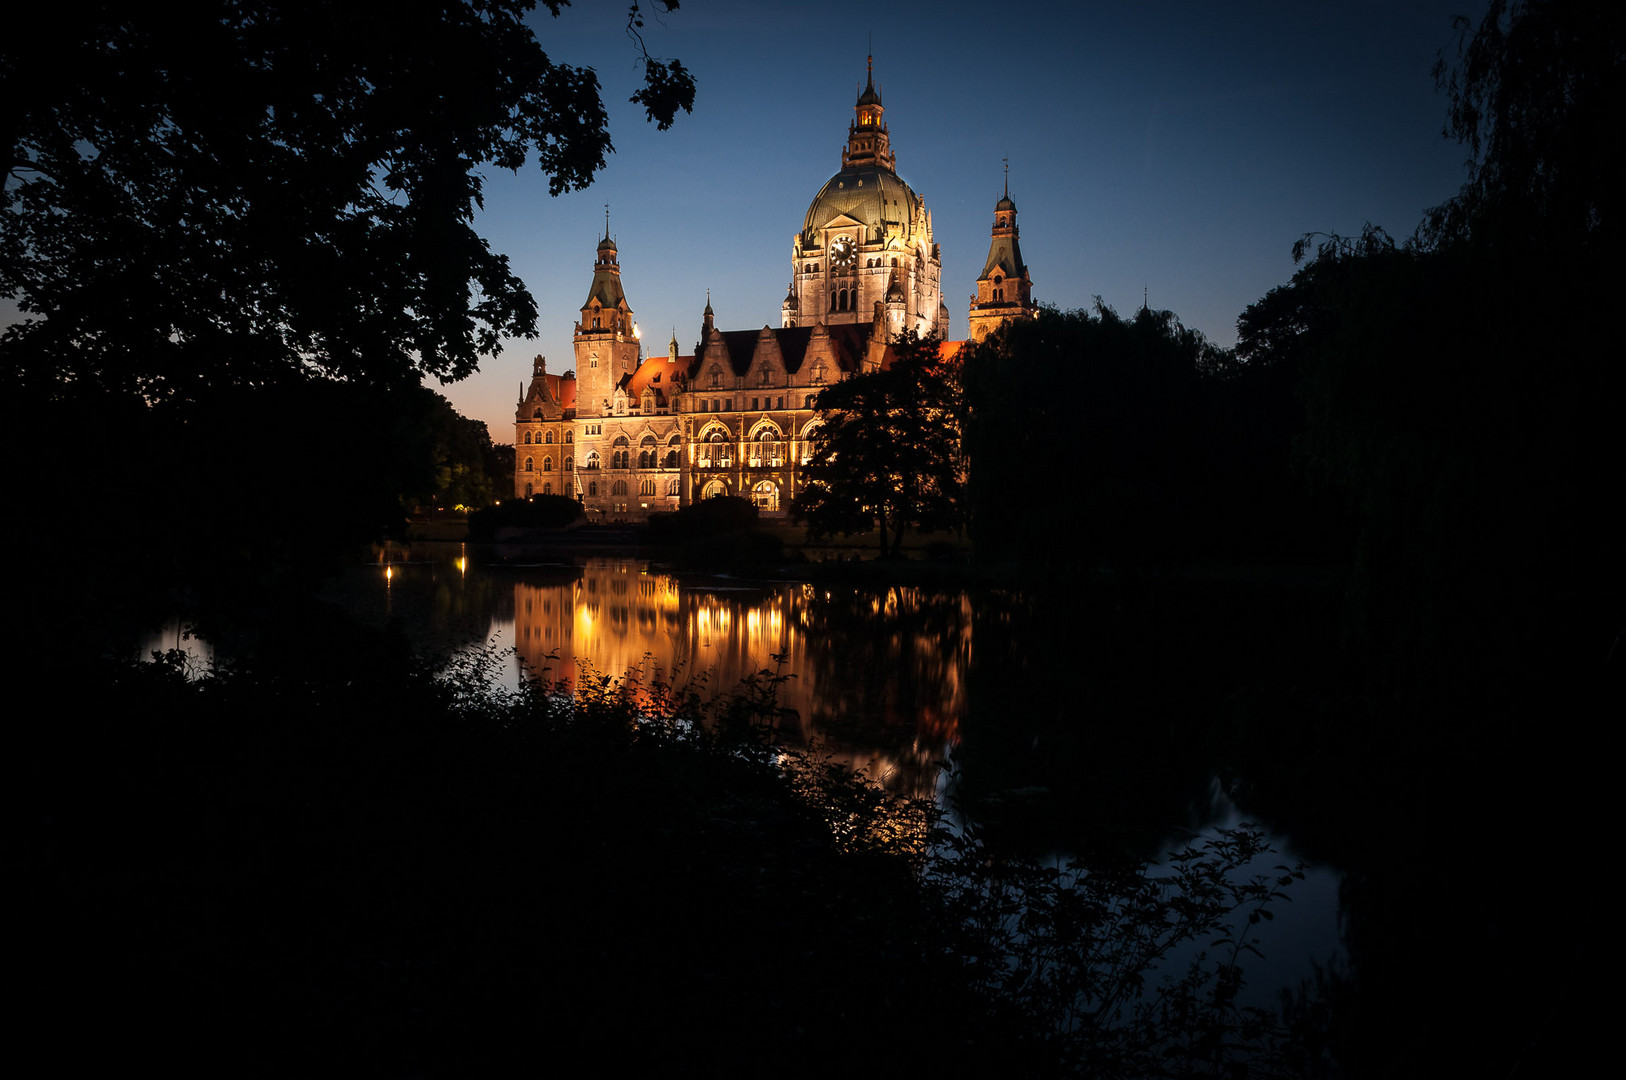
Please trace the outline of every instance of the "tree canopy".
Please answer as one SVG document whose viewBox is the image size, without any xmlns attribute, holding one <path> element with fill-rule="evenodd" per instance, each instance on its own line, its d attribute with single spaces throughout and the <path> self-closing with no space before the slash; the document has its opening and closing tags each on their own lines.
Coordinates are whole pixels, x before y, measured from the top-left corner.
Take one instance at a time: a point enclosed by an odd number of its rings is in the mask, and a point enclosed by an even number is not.
<svg viewBox="0 0 1626 1080">
<path fill-rule="evenodd" d="M 1250 364 L 1286 366 L 1296 372 L 1305 421 L 1296 449 L 1307 475 L 1346 496 L 1357 525 L 1347 639 L 1386 694 L 1436 716 L 1442 703 L 1513 701 L 1519 678 L 1556 669 L 1534 659 L 1550 652 L 1609 651 L 1601 640 L 1566 640 L 1565 634 L 1595 635 L 1588 598 L 1619 594 L 1621 553 L 1613 496 L 1625 464 L 1617 429 L 1625 398 L 1612 311 L 1622 278 L 1614 248 L 1620 187 L 1597 143 L 1612 130 L 1626 70 L 1626 18 L 1595 5 L 1554 0 L 1497 1 L 1477 27 L 1464 20 L 1455 64 L 1442 60 L 1437 75 L 1450 100 L 1447 130 L 1470 149 L 1471 176 L 1456 197 L 1432 212 L 1404 244 L 1371 225 L 1358 238 L 1307 236 L 1295 248 L 1303 263 L 1293 279 L 1249 308 L 1240 318 L 1238 353 Z"/>
<path fill-rule="evenodd" d="M 1154 558 L 1174 539 L 1193 537 L 1192 514 L 1179 494 L 1195 483 L 1211 457 L 1193 424 L 1195 387 L 1203 371 L 1224 369 L 1227 356 L 1169 313 L 1144 309 L 1126 319 L 1099 301 L 1094 311 L 1042 311 L 1036 319 L 1013 321 L 964 353 L 972 536 L 982 556 L 1047 561 Z"/>
<path fill-rule="evenodd" d="M 612 149 L 598 80 L 593 70 L 552 60 L 526 21 L 534 0 L 395 4 L 384 18 L 372 9 L 312 0 L 220 0 L 182 5 L 44 5 L 33 8 L 34 30 L 0 39 L 0 145 L 6 177 L 0 199 L 0 296 L 16 299 L 24 318 L 0 335 L 0 362 L 38 397 L 57 398 L 93 391 L 185 404 L 224 386 L 259 386 L 293 374 L 389 385 L 466 376 L 503 338 L 534 333 L 535 303 L 507 263 L 474 229 L 485 164 L 517 171 L 533 160 L 555 194 L 586 185 Z M 662 129 L 693 104 L 694 83 L 682 64 L 644 54 L 645 82 L 632 97 Z M 643 51 L 641 5 L 633 2 L 625 28 Z M 555 17 L 565 0 L 543 0 Z"/>
<path fill-rule="evenodd" d="M 961 524 L 963 463 L 960 450 L 960 395 L 957 363 L 942 358 L 939 338 L 908 333 L 894 343 L 895 356 L 885 368 L 851 375 L 820 393 L 818 402 L 825 418 L 814 434 L 814 454 L 809 470 L 812 480 L 793 505 L 793 512 L 808 523 L 813 536 L 851 535 L 879 529 L 882 557 L 896 553 L 907 529 L 950 530 Z"/>
</svg>

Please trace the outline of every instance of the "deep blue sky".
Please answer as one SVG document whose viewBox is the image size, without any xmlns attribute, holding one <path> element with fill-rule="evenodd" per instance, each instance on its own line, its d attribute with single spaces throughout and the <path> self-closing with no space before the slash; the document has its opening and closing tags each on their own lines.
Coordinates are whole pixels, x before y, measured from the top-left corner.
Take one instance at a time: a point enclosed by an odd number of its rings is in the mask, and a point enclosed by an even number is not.
<svg viewBox="0 0 1626 1080">
<path fill-rule="evenodd" d="M 489 171 L 481 230 L 534 292 L 540 305 L 539 340 L 511 342 L 473 378 L 441 391 L 508 442 L 515 394 L 539 351 L 554 372 L 570 368 L 572 323 L 585 296 L 608 201 L 629 301 L 651 349 L 662 352 L 674 325 L 685 354 L 693 348 L 708 287 L 722 328 L 776 326 L 789 277 L 791 239 L 815 193 L 837 167 L 871 38 L 899 172 L 932 209 L 954 339 L 966 336 L 966 304 L 985 253 L 1005 156 L 1036 299 L 1065 308 L 1089 306 L 1096 295 L 1126 313 L 1148 298 L 1222 345 L 1233 345 L 1239 312 L 1294 272 L 1289 249 L 1307 231 L 1354 233 L 1370 220 L 1402 237 L 1463 182 L 1465 150 L 1441 137 L 1445 103 L 1429 75 L 1438 50 L 1454 50 L 1451 14 L 1481 15 L 1484 0 L 1332 5 L 1296 3 L 857 3 L 789 4 L 687 0 L 679 11 L 651 22 L 644 33 L 652 54 L 681 58 L 699 84 L 694 112 L 662 134 L 626 102 L 641 73 L 613 3 L 591 4 L 535 20 L 543 45 L 556 60 L 598 69 L 617 150 L 591 189 L 550 199 L 541 174 Z"/>
<path fill-rule="evenodd" d="M 1454 51 L 1453 12 L 1480 18 L 1486 0 L 1393 0 L 1337 6 L 1302 2 L 1033 3 L 961 2 L 685 0 L 678 13 L 651 18 L 644 32 L 652 54 L 682 59 L 699 84 L 694 112 L 660 133 L 626 100 L 641 80 L 636 50 L 624 29 L 625 0 L 582 0 L 556 20 L 543 11 L 532 16 L 543 46 L 558 61 L 597 69 L 617 150 L 590 189 L 550 199 L 540 170 L 486 171 L 486 205 L 476 225 L 496 250 L 506 253 L 539 302 L 539 339 L 511 341 L 472 378 L 440 389 L 466 414 L 487 423 L 496 441 L 510 441 L 515 394 L 539 351 L 556 373 L 572 366 L 571 337 L 609 202 L 627 295 L 650 348 L 662 352 L 674 325 L 684 353 L 693 349 L 708 288 L 723 329 L 777 325 L 790 271 L 790 244 L 812 197 L 837 168 L 871 41 L 898 170 L 933 210 L 953 339 L 967 335 L 966 304 L 986 251 L 1003 156 L 1010 158 L 1010 183 L 1037 299 L 1064 308 L 1088 307 L 1096 296 L 1127 313 L 1147 298 L 1222 345 L 1231 345 L 1241 309 L 1292 275 L 1291 246 L 1305 232 L 1355 233 L 1369 220 L 1404 237 L 1427 209 L 1453 194 L 1465 176 L 1463 148 L 1441 137 L 1445 105 L 1429 74 L 1438 51 Z"/>
</svg>

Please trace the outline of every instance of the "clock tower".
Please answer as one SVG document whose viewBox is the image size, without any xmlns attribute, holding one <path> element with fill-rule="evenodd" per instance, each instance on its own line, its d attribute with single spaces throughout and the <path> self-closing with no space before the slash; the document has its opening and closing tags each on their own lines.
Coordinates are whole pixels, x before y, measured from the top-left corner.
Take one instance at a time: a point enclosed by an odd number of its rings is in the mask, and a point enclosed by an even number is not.
<svg viewBox="0 0 1626 1080">
<path fill-rule="evenodd" d="M 839 171 L 825 184 L 811 204 L 793 241 L 791 285 L 781 310 L 783 327 L 826 325 L 872 325 L 880 304 L 889 330 L 946 331 L 949 314 L 942 302 L 940 253 L 933 239 L 931 215 L 923 201 L 897 173 L 881 96 L 874 84 L 872 57 L 866 85 L 857 98 Z"/>
</svg>

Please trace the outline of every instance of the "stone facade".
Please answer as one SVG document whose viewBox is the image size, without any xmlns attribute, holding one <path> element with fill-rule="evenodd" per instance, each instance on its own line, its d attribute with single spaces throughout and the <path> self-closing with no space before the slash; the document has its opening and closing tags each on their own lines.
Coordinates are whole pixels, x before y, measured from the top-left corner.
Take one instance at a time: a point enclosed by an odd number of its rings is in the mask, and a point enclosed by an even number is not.
<svg viewBox="0 0 1626 1080">
<path fill-rule="evenodd" d="M 591 287 L 574 334 L 575 375 L 550 376 L 540 356 L 517 405 L 515 496 L 560 493 L 580 499 L 593 521 L 637 520 L 717 495 L 747 496 L 767 515 L 783 514 L 806 480 L 820 389 L 855 372 L 879 369 L 889 362 L 890 342 L 905 331 L 944 333 L 949 317 L 941 295 L 941 260 L 924 203 L 897 174 L 881 100 L 871 77 L 857 102 L 839 172 L 816 195 L 793 242 L 791 283 L 778 327 L 720 332 L 708 297 L 694 354 L 681 356 L 675 333 L 664 355 L 641 359 L 637 330 L 621 282 L 617 247 L 608 232 L 598 246 Z M 989 255 L 971 306 L 972 334 L 979 340 L 1005 319 L 1033 314 L 1029 279 L 1017 245 L 1015 209 L 1007 191 L 996 205 Z"/>
</svg>

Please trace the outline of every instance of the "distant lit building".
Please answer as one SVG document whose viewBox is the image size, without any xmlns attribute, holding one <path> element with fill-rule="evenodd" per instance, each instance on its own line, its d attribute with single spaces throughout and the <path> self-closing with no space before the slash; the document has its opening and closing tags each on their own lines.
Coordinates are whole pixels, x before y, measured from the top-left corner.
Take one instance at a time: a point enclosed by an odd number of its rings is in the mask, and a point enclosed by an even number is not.
<svg viewBox="0 0 1626 1080">
<path fill-rule="evenodd" d="M 596 520 L 642 520 L 651 514 L 719 495 L 747 496 L 766 514 L 782 513 L 801 490 L 819 417 L 816 402 L 820 389 L 853 373 L 886 365 L 890 342 L 905 331 L 945 333 L 950 316 L 941 292 L 941 258 L 924 201 L 897 175 L 882 103 L 871 76 L 856 102 L 840 169 L 816 194 L 793 241 L 791 278 L 778 329 L 718 331 L 709 295 L 693 355 L 680 355 L 675 332 L 664 354 L 641 359 L 638 330 L 621 284 L 617 245 L 608 232 L 598 245 L 591 286 L 574 334 L 575 377 L 549 375 L 540 356 L 516 408 L 516 496 L 549 492 L 577 497 Z M 989 254 L 969 308 L 973 340 L 980 340 L 1005 320 L 1034 315 L 1029 276 L 1020 256 L 1015 207 L 1007 190 L 996 207 Z"/>
</svg>

